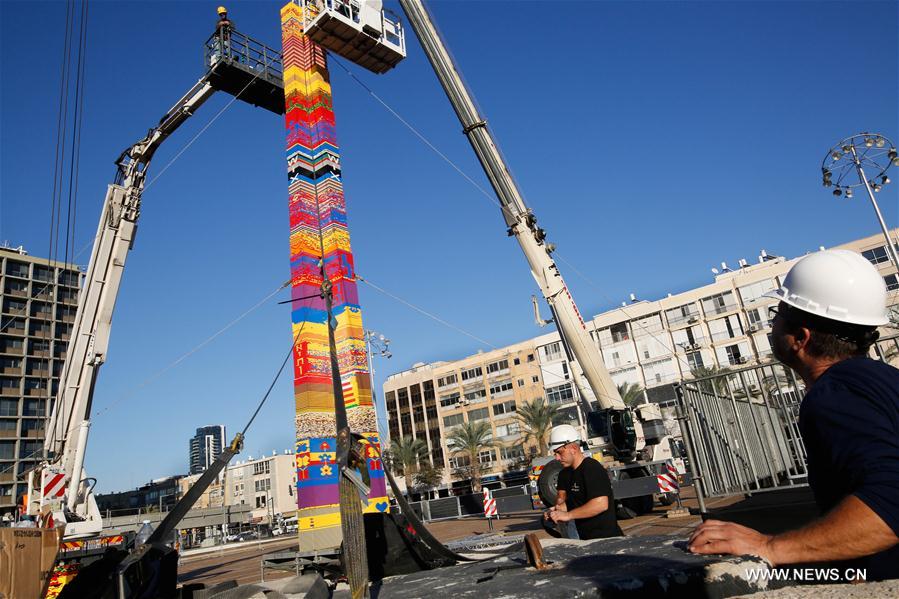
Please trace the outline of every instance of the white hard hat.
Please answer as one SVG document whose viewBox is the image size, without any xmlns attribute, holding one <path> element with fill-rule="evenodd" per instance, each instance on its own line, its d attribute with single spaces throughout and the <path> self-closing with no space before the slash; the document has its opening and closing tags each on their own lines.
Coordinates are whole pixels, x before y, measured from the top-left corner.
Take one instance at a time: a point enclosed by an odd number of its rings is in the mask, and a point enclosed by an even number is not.
<svg viewBox="0 0 899 599">
<path fill-rule="evenodd" d="M 557 449 L 569 443 L 580 442 L 580 435 L 575 427 L 567 424 L 563 424 L 554 427 L 551 431 L 550 435 L 549 448 L 553 450 Z"/>
<path fill-rule="evenodd" d="M 885 282 L 873 265 L 858 253 L 848 250 L 824 250 L 809 255 L 801 259 L 791 268 L 779 289 L 766 293 L 765 296 L 777 299 L 791 306 L 811 314 L 843 323 L 866 326 L 877 326 L 889 323 L 886 309 L 887 291 Z"/>
</svg>

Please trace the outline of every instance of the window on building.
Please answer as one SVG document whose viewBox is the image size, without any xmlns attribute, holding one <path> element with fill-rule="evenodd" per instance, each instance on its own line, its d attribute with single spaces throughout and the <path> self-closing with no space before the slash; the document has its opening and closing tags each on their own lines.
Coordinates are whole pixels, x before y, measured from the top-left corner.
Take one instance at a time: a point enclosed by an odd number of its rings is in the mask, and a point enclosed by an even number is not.
<svg viewBox="0 0 899 599">
<path fill-rule="evenodd" d="M 520 365 L 520 358 L 514 358 L 513 363 L 515 366 Z"/>
<path fill-rule="evenodd" d="M 432 404 L 427 406 L 426 411 L 426 415 L 429 420 L 437 419 L 438 414 L 436 406 Z"/>
<path fill-rule="evenodd" d="M 494 362 L 487 365 L 487 370 L 488 374 L 493 374 L 509 370 L 509 364 L 508 359 L 504 359 L 499 361 Z"/>
<path fill-rule="evenodd" d="M 742 358 L 739 345 L 734 345 L 728 346 L 725 349 L 729 364 L 736 365 L 742 363 Z"/>
<path fill-rule="evenodd" d="M 499 404 L 495 404 L 493 407 L 494 416 L 498 416 L 504 414 L 508 414 L 516 411 L 517 409 L 516 403 L 513 399 Z"/>
<path fill-rule="evenodd" d="M 627 323 L 620 323 L 613 325 L 609 328 L 613 343 L 629 340 L 630 338 L 629 332 L 627 327 Z"/>
<path fill-rule="evenodd" d="M 495 450 L 483 450 L 478 455 L 478 460 L 479 464 L 484 465 L 492 464 L 495 460 Z"/>
<path fill-rule="evenodd" d="M 534 375 L 533 377 L 532 375 L 532 382 L 535 383 L 539 383 L 539 379 L 540 380 L 538 375 Z"/>
<path fill-rule="evenodd" d="M 486 408 L 475 409 L 468 412 L 468 418 L 469 422 L 473 422 L 490 418 L 489 417 L 489 410 L 485 407 Z"/>
<path fill-rule="evenodd" d="M 520 430 L 518 422 L 511 422 L 506 424 L 496 426 L 495 430 L 496 430 L 495 436 L 498 438 L 501 438 L 513 436 L 517 436 Z"/>
<path fill-rule="evenodd" d="M 0 459 L 14 459 L 15 455 L 15 441 L 0 441 Z"/>
<path fill-rule="evenodd" d="M 524 447 L 518 446 L 514 446 L 512 447 L 505 447 L 501 448 L 501 459 L 506 460 L 515 461 L 519 460 L 524 459 L 525 455 Z"/>
<path fill-rule="evenodd" d="M 481 402 L 486 401 L 486 390 L 482 388 L 468 393 L 465 393 L 464 398 L 470 403 L 477 403 Z"/>
<path fill-rule="evenodd" d="M 571 383 L 565 383 L 565 384 L 550 388 L 546 390 L 547 403 L 554 404 L 564 403 L 573 400 L 573 391 Z"/>
<path fill-rule="evenodd" d="M 464 418 L 462 414 L 453 414 L 455 415 L 445 416 L 443 419 L 444 428 L 447 429 L 463 424 Z"/>
<path fill-rule="evenodd" d="M 676 326 L 684 322 L 694 321 L 699 319 L 699 313 L 697 305 L 695 303 L 691 303 L 671 309 L 666 310 L 665 314 L 669 325 Z"/>
<path fill-rule="evenodd" d="M 562 350 L 560 341 L 541 347 L 538 351 L 543 354 L 543 361 L 548 362 L 559 360 L 562 358 Z"/>
<path fill-rule="evenodd" d="M 533 362 L 534 360 L 534 354 L 528 354 L 527 357 L 527 362 Z"/>
<path fill-rule="evenodd" d="M 463 381 L 473 380 L 483 376 L 483 371 L 482 367 L 478 366 L 473 368 L 468 369 L 461 372 L 461 377 Z"/>
<path fill-rule="evenodd" d="M 887 287 L 888 291 L 894 291 L 899 289 L 899 280 L 895 274 L 892 274 L 884 276 L 884 280 Z"/>
<path fill-rule="evenodd" d="M 886 246 L 881 246 L 869 250 L 863 251 L 862 256 L 869 260 L 872 264 L 876 265 L 890 260 L 887 254 Z"/>
<path fill-rule="evenodd" d="M 19 401 L 16 399 L 0 399 L 0 416 L 18 416 L 18 409 Z"/>
<path fill-rule="evenodd" d="M 511 380 L 506 380 L 495 383 L 490 386 L 490 393 L 492 398 L 495 398 L 510 395 L 513 391 L 513 385 Z"/>
<path fill-rule="evenodd" d="M 738 288 L 740 297 L 745 305 L 755 301 L 762 297 L 763 294 L 778 287 L 774 279 L 766 279 L 744 286 Z"/>
<path fill-rule="evenodd" d="M 736 304 L 732 291 L 728 291 L 723 293 L 715 295 L 702 299 L 703 308 L 707 314 L 720 314 L 736 308 Z"/>
<path fill-rule="evenodd" d="M 702 352 L 696 351 L 692 352 L 688 352 L 686 355 L 687 360 L 690 367 L 691 371 L 696 369 L 703 368 L 704 365 L 701 353 Z"/>
<path fill-rule="evenodd" d="M 262 508 L 266 507 L 266 499 L 267 499 L 265 495 L 260 495 L 262 496 L 256 496 L 255 499 L 255 507 L 258 508 Z"/>
<path fill-rule="evenodd" d="M 454 372 L 438 379 L 437 384 L 438 388 L 445 387 L 451 385 L 457 384 L 457 376 Z"/>
<path fill-rule="evenodd" d="M 458 403 L 461 396 L 459 392 L 455 392 L 448 395 L 441 396 L 439 402 L 440 400 L 440 406 L 445 408 L 454 406 Z"/>
<path fill-rule="evenodd" d="M 449 459 L 449 463 L 451 468 L 456 469 L 464 468 L 470 465 L 470 460 L 469 456 L 465 455 L 460 455 L 458 456 L 454 456 Z"/>
<path fill-rule="evenodd" d="M 23 407 L 23 416 L 46 416 L 46 400 L 42 399 L 25 399 Z"/>
</svg>

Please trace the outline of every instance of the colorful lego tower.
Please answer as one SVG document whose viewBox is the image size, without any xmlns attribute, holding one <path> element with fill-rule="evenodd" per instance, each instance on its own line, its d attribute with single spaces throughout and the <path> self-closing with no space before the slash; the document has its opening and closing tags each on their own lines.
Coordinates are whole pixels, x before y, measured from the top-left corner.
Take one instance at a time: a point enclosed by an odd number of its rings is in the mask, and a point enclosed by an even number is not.
<svg viewBox="0 0 899 599">
<path fill-rule="evenodd" d="M 366 356 L 361 310 L 359 304 L 340 171 L 339 155 L 325 51 L 303 34 L 302 7 L 290 1 L 281 10 L 288 163 L 292 299 L 292 329 L 296 341 L 294 351 L 294 390 L 296 410 L 296 452 L 298 517 L 300 545 L 305 550 L 339 547 L 341 536 L 335 434 L 334 398 L 329 357 L 327 319 L 324 300 L 317 296 L 321 288 L 323 259 L 324 271 L 333 285 L 333 313 L 337 324 L 335 334 L 341 379 L 348 419 L 352 431 L 363 435 L 371 446 L 365 448 L 371 484 L 366 513 L 388 510 L 384 475 L 378 454 L 379 441 Z"/>
</svg>

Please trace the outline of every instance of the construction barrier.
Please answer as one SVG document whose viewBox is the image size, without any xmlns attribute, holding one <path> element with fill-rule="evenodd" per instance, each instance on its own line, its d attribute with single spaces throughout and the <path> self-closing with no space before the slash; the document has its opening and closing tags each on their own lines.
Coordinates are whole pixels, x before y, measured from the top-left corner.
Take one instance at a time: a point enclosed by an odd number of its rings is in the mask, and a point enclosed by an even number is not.
<svg viewBox="0 0 899 599">
<path fill-rule="evenodd" d="M 414 502 L 410 502 L 410 507 L 422 521 L 432 521 L 472 516 L 484 516 L 484 492 L 459 496 L 454 496 Z M 532 511 L 529 486 L 525 485 L 492 490 L 490 494 L 495 504 L 498 518 L 499 513 L 507 514 L 513 512 Z"/>
</svg>

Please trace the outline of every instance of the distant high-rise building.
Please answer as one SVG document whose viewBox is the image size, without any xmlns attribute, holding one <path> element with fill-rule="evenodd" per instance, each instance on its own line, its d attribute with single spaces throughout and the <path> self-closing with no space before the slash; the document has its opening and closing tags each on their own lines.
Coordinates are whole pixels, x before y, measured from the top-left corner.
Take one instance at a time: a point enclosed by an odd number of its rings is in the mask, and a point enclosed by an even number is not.
<svg viewBox="0 0 899 599">
<path fill-rule="evenodd" d="M 190 474 L 198 474 L 204 472 L 215 460 L 222 453 L 225 443 L 225 427 L 222 425 L 212 425 L 202 427 L 197 429 L 195 436 L 190 439 Z"/>
<path fill-rule="evenodd" d="M 17 497 L 28 491 L 21 475 L 38 464 L 42 458 L 46 425 L 56 393 L 77 308 L 81 272 L 76 265 L 29 256 L 23 248 L 0 247 L 0 514 L 12 511 Z"/>
</svg>

